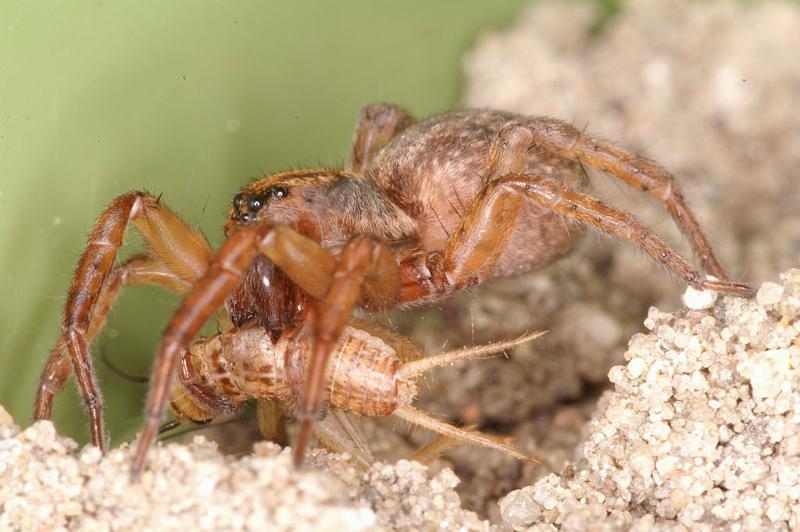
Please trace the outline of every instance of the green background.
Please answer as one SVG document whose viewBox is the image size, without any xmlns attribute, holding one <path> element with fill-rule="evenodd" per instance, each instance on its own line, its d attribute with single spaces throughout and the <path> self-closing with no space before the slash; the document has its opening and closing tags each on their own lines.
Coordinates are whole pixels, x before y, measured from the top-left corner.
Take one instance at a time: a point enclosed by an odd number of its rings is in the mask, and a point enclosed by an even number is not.
<svg viewBox="0 0 800 532">
<path fill-rule="evenodd" d="M 29 421 L 38 373 L 58 332 L 65 293 L 87 234 L 97 215 L 112 198 L 133 188 L 156 192 L 190 224 L 199 226 L 215 247 L 221 242 L 221 222 L 232 195 L 251 178 L 292 166 L 343 163 L 358 109 L 368 102 L 387 101 L 402 104 L 420 116 L 457 107 L 460 98 L 461 58 L 481 32 L 508 25 L 525 0 L 487 1 L 324 2 L 164 1 L 117 2 L 81 1 L 22 2 L 0 0 L 0 353 L 0 402 L 24 425 Z M 160 333 L 177 299 L 156 289 L 136 288 L 125 291 L 95 347 L 131 374 L 147 375 Z M 146 386 L 125 381 L 97 363 L 113 440 L 131 437 L 137 429 Z M 87 423 L 72 383 L 55 405 L 58 428 L 84 442 L 87 438 Z"/>
</svg>

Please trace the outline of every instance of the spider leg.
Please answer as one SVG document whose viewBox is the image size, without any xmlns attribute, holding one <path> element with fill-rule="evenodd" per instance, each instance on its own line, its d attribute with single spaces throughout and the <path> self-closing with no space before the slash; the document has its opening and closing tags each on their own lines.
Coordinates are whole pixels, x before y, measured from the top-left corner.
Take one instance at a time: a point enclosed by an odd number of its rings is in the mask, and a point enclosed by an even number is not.
<svg viewBox="0 0 800 532">
<path fill-rule="evenodd" d="M 534 137 L 529 126 L 513 124 L 502 129 L 492 148 L 486 182 L 448 239 L 443 253 L 437 252 L 407 256 L 401 261 L 402 283 L 401 302 L 414 302 L 427 299 L 438 299 L 458 289 L 478 284 L 489 277 L 493 268 L 507 247 L 524 201 L 534 201 L 542 207 L 611 235 L 633 242 L 669 270 L 695 288 L 716 290 L 746 296 L 752 294 L 752 289 L 745 285 L 724 280 L 711 280 L 706 278 L 631 214 L 609 206 L 587 194 L 575 190 L 552 178 L 524 174 L 525 159 Z M 680 215 L 679 220 L 689 219 L 690 215 Z M 696 237 L 705 242 L 702 232 Z"/>
<path fill-rule="evenodd" d="M 553 179 L 529 175 L 511 175 L 498 181 L 498 190 L 504 188 L 523 194 L 545 208 L 581 222 L 602 232 L 622 239 L 631 241 L 670 271 L 695 288 L 714 290 L 744 296 L 752 296 L 753 290 L 746 285 L 725 280 L 714 280 L 706 278 L 702 273 L 696 270 L 679 254 L 673 250 L 654 233 L 647 228 L 634 216 L 626 212 L 609 206 L 590 195 L 575 191 Z"/>
<path fill-rule="evenodd" d="M 132 463 L 132 475 L 136 477 L 143 467 L 147 451 L 157 436 L 159 424 L 168 406 L 171 380 L 179 360 L 192 340 L 207 320 L 219 309 L 257 255 L 262 254 L 269 258 L 288 275 L 290 279 L 314 298 L 321 299 L 327 293 L 336 263 L 335 257 L 316 242 L 287 227 L 265 223 L 261 225 L 244 227 L 232 235 L 221 247 L 203 275 L 198 279 L 171 319 L 164 333 L 155 363 L 150 392 L 145 411 L 145 426 L 140 438 Z"/>
<path fill-rule="evenodd" d="M 673 175 L 655 162 L 593 137 L 566 123 L 553 118 L 537 117 L 506 127 L 523 127 L 531 132 L 533 143 L 563 157 L 573 159 L 605 172 L 640 190 L 647 192 L 666 207 L 671 216 L 684 235 L 688 238 L 694 251 L 700 259 L 704 270 L 720 279 L 727 279 L 725 272 L 715 256 L 708 240 L 692 212 L 688 207 Z"/>
<path fill-rule="evenodd" d="M 294 448 L 295 464 L 301 464 L 307 446 L 313 424 L 319 414 L 326 385 L 326 372 L 328 360 L 335 345 L 356 306 L 363 306 L 374 309 L 387 308 L 396 302 L 399 294 L 399 269 L 393 252 L 381 242 L 369 236 L 356 236 L 346 244 L 339 258 L 329 290 L 322 300 L 316 319 L 311 355 L 309 359 L 303 393 L 298 410 L 301 426 Z"/>
<path fill-rule="evenodd" d="M 526 198 L 534 201 L 544 208 L 581 222 L 602 232 L 634 243 L 670 271 L 695 288 L 715 290 L 745 296 L 752 295 L 752 289 L 746 285 L 724 280 L 708 279 L 631 214 L 609 206 L 587 194 L 576 191 L 551 178 L 513 174 L 492 181 L 481 198 L 472 205 L 469 213 L 462 220 L 446 248 L 440 276 L 450 278 L 455 289 L 478 283 L 487 276 L 503 251 L 513 228 L 521 200 Z M 450 288 L 443 284 L 438 291 L 445 292 Z"/>
<path fill-rule="evenodd" d="M 165 266 L 154 258 L 144 255 L 133 257 L 124 263 L 113 268 L 106 280 L 94 306 L 88 328 L 84 336 L 85 344 L 90 345 L 103 326 L 108 313 L 123 285 L 155 285 L 177 292 L 185 292 L 191 286 L 169 270 Z M 54 396 L 62 389 L 70 373 L 71 368 L 65 339 L 62 335 L 52 349 L 41 375 L 34 407 L 34 420 L 51 419 Z"/>
<path fill-rule="evenodd" d="M 414 122 L 414 118 L 405 110 L 396 106 L 385 104 L 368 105 L 361 110 L 348 161 L 347 168 L 356 173 L 363 174 L 370 164 L 375 154 L 397 134 Z"/>
<path fill-rule="evenodd" d="M 450 233 L 443 252 L 425 252 L 412 248 L 401 260 L 401 303 L 415 303 L 427 300 L 439 300 L 461 288 L 472 286 L 487 279 L 505 250 L 514 230 L 524 199 L 519 194 L 498 194 L 493 192 L 497 176 L 504 175 L 524 168 L 532 135 L 524 128 L 504 128 L 492 144 L 486 174 L 487 180 L 472 203 L 468 207 L 455 229 Z"/>
<path fill-rule="evenodd" d="M 87 345 L 87 338 L 97 331 L 90 331 L 90 325 L 105 284 L 114 268 L 115 259 L 122 242 L 128 222 L 132 222 L 142 234 L 153 256 L 183 281 L 190 282 L 205 270 L 211 255 L 210 249 L 202 236 L 190 228 L 155 198 L 143 192 L 132 192 L 114 199 L 97 220 L 90 234 L 86 248 L 80 260 L 67 298 L 62 325 L 62 336 L 57 345 L 57 352 L 67 354 L 84 403 L 89 413 L 92 442 L 101 449 L 105 450 L 102 403 Z M 50 355 L 55 358 L 47 363 L 45 378 L 53 385 L 64 372 L 63 355 Z M 39 412 L 45 414 L 48 408 L 43 405 Z M 54 379 L 47 379 L 48 375 L 55 375 Z"/>
</svg>

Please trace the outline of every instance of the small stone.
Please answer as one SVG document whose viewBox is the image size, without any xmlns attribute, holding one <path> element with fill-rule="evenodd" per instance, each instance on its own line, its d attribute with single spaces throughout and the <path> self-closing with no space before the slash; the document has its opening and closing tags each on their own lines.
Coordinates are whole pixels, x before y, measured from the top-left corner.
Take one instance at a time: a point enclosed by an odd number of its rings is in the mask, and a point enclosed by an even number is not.
<svg viewBox="0 0 800 532">
<path fill-rule="evenodd" d="M 643 447 L 633 453 L 630 457 L 630 463 L 633 470 L 643 477 L 649 478 L 654 468 L 654 460 L 651 453 L 647 447 Z"/>
<path fill-rule="evenodd" d="M 9 413 L 0 404 L 0 427 L 13 426 L 14 424 L 13 419 Z"/>
<path fill-rule="evenodd" d="M 737 371 L 749 380 L 752 388 L 753 397 L 757 399 L 773 398 L 780 394 L 785 377 L 788 373 L 789 359 L 789 350 L 780 349 L 756 353 L 750 358 L 737 365 Z"/>
<path fill-rule="evenodd" d="M 717 293 L 709 290 L 699 290 L 689 286 L 683 294 L 683 303 L 687 308 L 695 310 L 701 310 L 711 308 L 714 304 L 717 298 Z"/>
<path fill-rule="evenodd" d="M 663 456 L 656 461 L 656 468 L 662 477 L 666 477 L 675 470 L 679 462 L 679 458 L 672 456 Z"/>
<path fill-rule="evenodd" d="M 671 430 L 669 424 L 660 421 L 649 424 L 645 430 L 647 431 L 649 428 L 649 433 L 653 435 L 657 439 L 663 441 L 667 440 L 670 434 Z M 667 457 L 670 458 L 675 458 L 673 457 Z"/>
<path fill-rule="evenodd" d="M 770 521 L 775 522 L 782 520 L 786 518 L 787 511 L 786 505 L 776 500 L 771 498 L 767 506 L 766 515 Z"/>
<path fill-rule="evenodd" d="M 681 523 L 690 528 L 693 524 L 701 519 L 705 511 L 703 507 L 696 503 L 688 503 L 679 514 L 679 519 Z"/>
<path fill-rule="evenodd" d="M 614 384 L 619 384 L 625 382 L 625 368 L 622 366 L 614 366 L 609 370 L 608 377 L 609 381 Z"/>
<path fill-rule="evenodd" d="M 784 291 L 783 286 L 773 282 L 766 282 L 761 285 L 756 294 L 756 301 L 759 305 L 764 306 L 772 305 L 778 303 L 783 295 Z"/>
<path fill-rule="evenodd" d="M 635 379 L 642 375 L 646 366 L 646 362 L 640 358 L 634 358 L 627 364 L 627 371 L 630 378 Z"/>
<path fill-rule="evenodd" d="M 499 501 L 500 510 L 503 520 L 515 530 L 523 530 L 537 521 L 541 514 L 542 507 L 535 502 L 532 496 L 532 487 L 525 488 L 513 491 Z"/>
<path fill-rule="evenodd" d="M 103 455 L 99 448 L 92 445 L 87 445 L 80 453 L 80 462 L 86 465 L 95 464 L 99 462 L 103 457 Z"/>
</svg>

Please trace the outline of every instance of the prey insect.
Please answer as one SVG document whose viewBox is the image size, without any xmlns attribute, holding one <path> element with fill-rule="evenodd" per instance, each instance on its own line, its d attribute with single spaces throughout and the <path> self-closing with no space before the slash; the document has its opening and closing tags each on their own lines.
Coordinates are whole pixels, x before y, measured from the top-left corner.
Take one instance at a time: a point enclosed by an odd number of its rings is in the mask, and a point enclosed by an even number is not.
<svg viewBox="0 0 800 532">
<path fill-rule="evenodd" d="M 367 322 L 353 320 L 343 331 L 331 354 L 331 365 L 325 396 L 329 411 L 313 428 L 318 440 L 333 451 L 347 451 L 365 467 L 375 461 L 357 429 L 339 414 L 351 413 L 361 416 L 391 416 L 439 434 L 457 443 L 490 448 L 523 460 L 532 458 L 490 436 L 471 430 L 466 430 L 435 418 L 413 407 L 412 403 L 418 394 L 417 380 L 423 374 L 436 368 L 487 356 L 534 339 L 544 333 L 531 333 L 510 341 L 465 348 L 425 357 L 410 340 Z M 311 348 L 311 342 L 283 337 L 274 343 L 265 329 L 255 323 L 244 327 L 197 340 L 181 357 L 179 369 L 180 379 L 172 390 L 170 407 L 178 423 L 209 423 L 223 412 L 233 413 L 251 399 L 277 400 L 289 412 L 295 410 L 299 400 L 293 380 L 304 375 Z"/>
<path fill-rule="evenodd" d="M 292 380 L 301 427 L 293 448 L 297 464 L 301 462 L 313 427 L 324 407 L 329 360 L 355 308 L 373 310 L 443 300 L 462 288 L 536 269 L 574 250 L 588 227 L 635 244 L 675 276 L 694 287 L 750 296 L 750 287 L 729 281 L 671 174 L 652 161 L 591 136 L 559 120 L 484 110 L 454 112 L 416 121 L 407 111 L 392 105 L 372 105 L 362 111 L 345 169 L 305 168 L 266 176 L 245 187 L 234 198 L 224 226 L 226 241 L 214 255 L 201 235 L 186 225 L 159 200 L 144 192 L 130 192 L 112 201 L 95 223 L 68 294 L 60 337 L 45 366 L 37 393 L 35 418 L 50 418 L 53 397 L 73 373 L 89 416 L 93 444 L 106 449 L 102 402 L 88 350 L 121 286 L 147 283 L 187 294 L 165 330 L 152 376 L 145 425 L 132 465 L 133 474 L 140 472 L 169 404 L 172 381 L 182 355 L 206 321 L 216 315 L 231 333 L 253 326 L 261 327 L 274 342 L 309 336 L 310 352 L 304 376 Z M 699 257 L 703 269 L 716 278 L 707 278 L 632 215 L 591 197 L 581 167 L 594 167 L 650 195 L 664 205 Z M 147 244 L 147 253 L 120 263 L 116 257 L 128 224 L 135 225 Z"/>
</svg>

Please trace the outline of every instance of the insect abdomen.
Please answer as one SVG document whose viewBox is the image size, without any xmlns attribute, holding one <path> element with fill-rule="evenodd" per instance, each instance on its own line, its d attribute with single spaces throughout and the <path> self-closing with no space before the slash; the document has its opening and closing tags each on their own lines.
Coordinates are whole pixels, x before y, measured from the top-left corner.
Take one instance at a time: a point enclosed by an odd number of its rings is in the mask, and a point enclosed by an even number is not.
<svg viewBox="0 0 800 532">
<path fill-rule="evenodd" d="M 294 374 L 304 375 L 310 348 L 310 339 L 300 345 L 284 337 L 274 344 L 263 327 L 256 326 L 245 327 L 196 342 L 191 349 L 196 370 L 205 385 L 211 388 L 214 393 L 236 402 L 242 402 L 252 398 L 273 398 L 292 403 L 297 400 L 303 387 L 301 382 L 292 382 L 289 368 L 296 366 L 296 358 L 300 359 Z M 401 364 L 394 350 L 379 338 L 359 329 L 347 326 L 334 349 L 329 363 L 328 400 L 332 407 L 366 416 L 391 415 L 398 406 L 397 372 Z"/>
<path fill-rule="evenodd" d="M 359 329 L 347 327 L 336 347 L 330 365 L 329 388 L 329 399 L 331 406 L 366 416 L 379 416 L 390 415 L 397 407 L 397 383 L 396 376 L 400 363 L 394 351 L 380 339 Z"/>
</svg>

